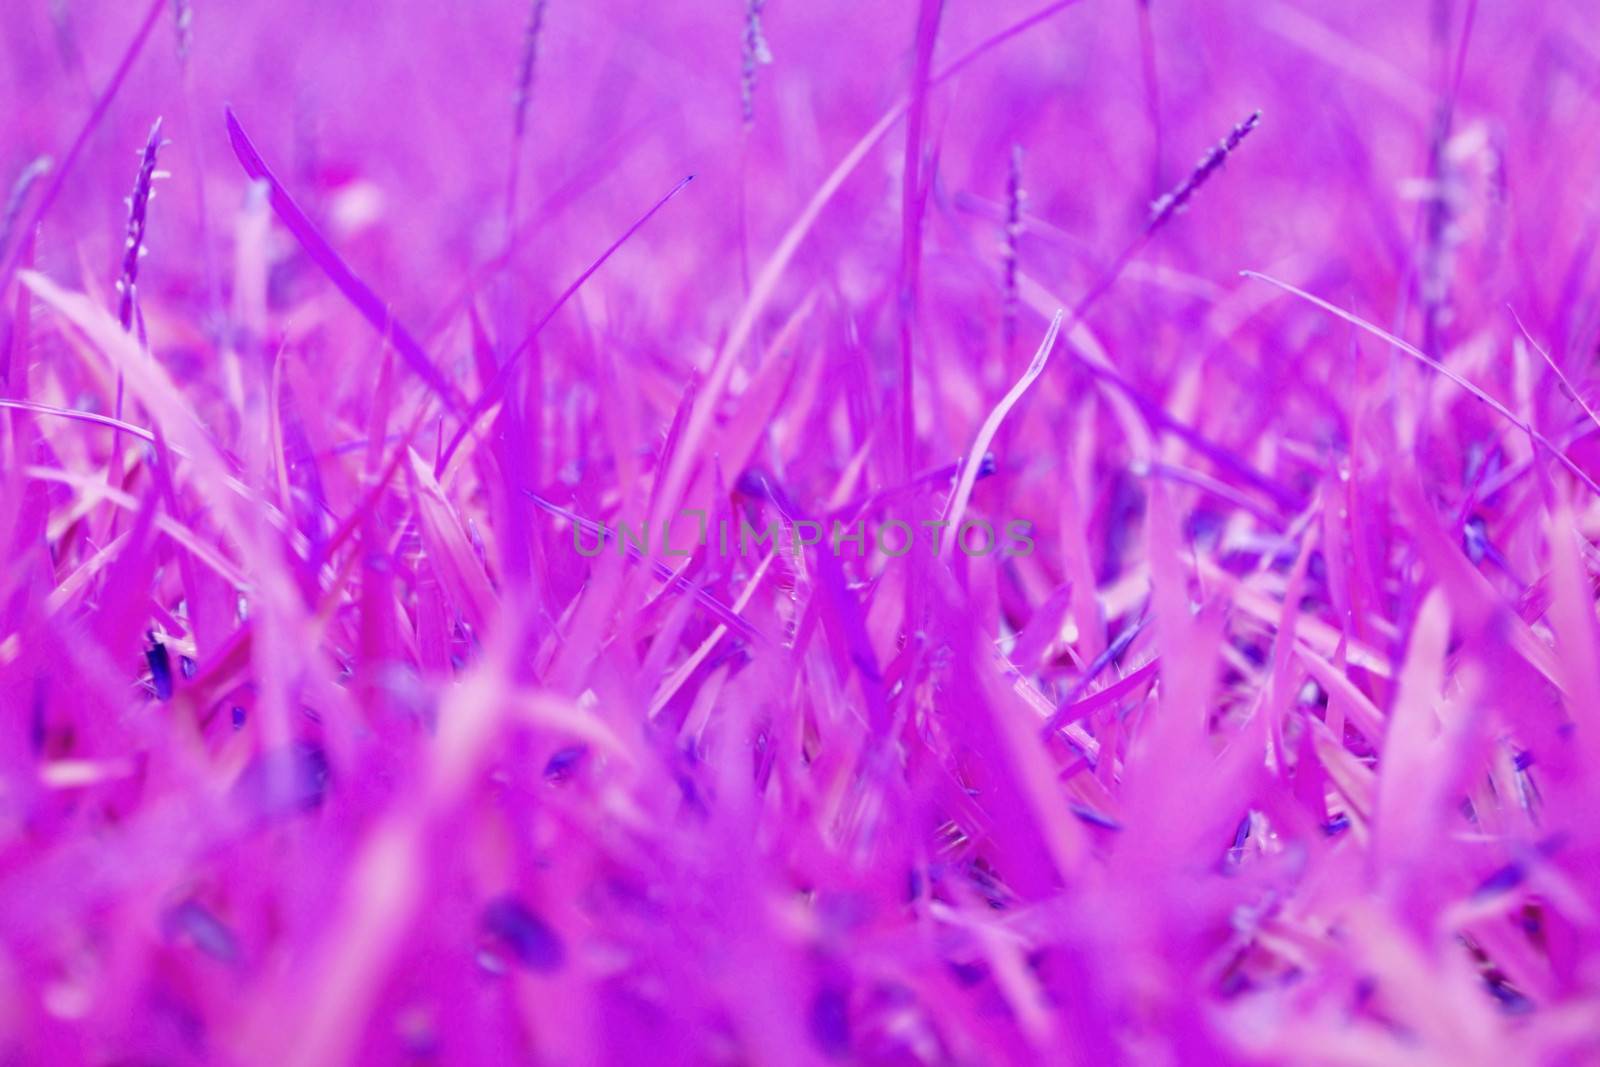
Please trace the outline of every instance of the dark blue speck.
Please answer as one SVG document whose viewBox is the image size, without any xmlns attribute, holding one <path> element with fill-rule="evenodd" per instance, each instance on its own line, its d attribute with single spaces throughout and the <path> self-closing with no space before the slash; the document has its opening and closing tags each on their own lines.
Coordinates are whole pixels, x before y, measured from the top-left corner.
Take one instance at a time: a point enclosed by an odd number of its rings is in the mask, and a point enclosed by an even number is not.
<svg viewBox="0 0 1600 1067">
<path fill-rule="evenodd" d="M 170 700 L 173 692 L 173 681 L 171 661 L 168 652 L 163 644 L 156 642 L 145 654 L 151 674 L 152 685 L 157 698 L 162 701 Z"/>
<path fill-rule="evenodd" d="M 1524 872 L 1522 866 L 1516 863 L 1508 863 L 1491 874 L 1480 883 L 1475 892 L 1478 897 L 1492 896 L 1507 891 L 1520 885 L 1524 878 Z"/>
<path fill-rule="evenodd" d="M 224 963 L 234 963 L 239 957 L 238 942 L 231 930 L 199 902 L 187 900 L 171 909 L 164 915 L 163 926 L 169 939 L 185 937 L 204 953 Z"/>
<path fill-rule="evenodd" d="M 483 924 L 486 931 L 502 943 L 523 966 L 534 971 L 552 971 L 560 968 L 564 961 L 565 951 L 560 938 L 551 927 L 514 897 L 507 895 L 492 900 L 483 911 Z"/>
<path fill-rule="evenodd" d="M 850 1051 L 850 1034 L 847 993 L 837 985 L 825 984 L 816 991 L 812 999 L 809 1015 L 810 1029 L 813 1038 L 820 1049 L 831 1057 L 844 1057 Z"/>
<path fill-rule="evenodd" d="M 556 783 L 563 782 L 569 779 L 587 754 L 587 746 L 575 745 L 558 750 L 549 758 L 544 769 L 544 777 L 549 781 Z"/>
</svg>

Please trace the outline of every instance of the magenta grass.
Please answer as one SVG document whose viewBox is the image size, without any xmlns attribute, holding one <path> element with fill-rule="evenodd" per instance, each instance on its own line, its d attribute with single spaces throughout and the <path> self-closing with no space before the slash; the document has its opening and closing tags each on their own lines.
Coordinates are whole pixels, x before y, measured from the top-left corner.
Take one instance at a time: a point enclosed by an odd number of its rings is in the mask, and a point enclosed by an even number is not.
<svg viewBox="0 0 1600 1067">
<path fill-rule="evenodd" d="M 1036 1064 L 1578 1065 L 1600 1062 L 1600 449 L 1597 445 L 1600 31 L 1584 3 L 1123 0 L 355 3 L 0 0 L 0 1064 Z M 906 552 L 835 530 L 912 530 Z M 778 536 L 731 549 L 712 533 L 749 527 Z M 967 551 L 986 527 L 1008 550 Z"/>
</svg>

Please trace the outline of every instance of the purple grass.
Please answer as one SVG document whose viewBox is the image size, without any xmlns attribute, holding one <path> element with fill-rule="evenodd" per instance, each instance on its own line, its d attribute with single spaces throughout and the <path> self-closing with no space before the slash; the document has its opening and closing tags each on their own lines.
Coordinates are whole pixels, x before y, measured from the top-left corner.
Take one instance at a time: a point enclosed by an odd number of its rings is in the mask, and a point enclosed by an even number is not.
<svg viewBox="0 0 1600 1067">
<path fill-rule="evenodd" d="M 1583 4 L 1144 0 L 484 4 L 7 0 L 0 89 L 0 909 L 0 1064 L 304 1067 L 455 1064 L 1568 1066 L 1600 1062 L 1600 324 L 1593 121 L 1600 102 L 1600 29 Z"/>
</svg>

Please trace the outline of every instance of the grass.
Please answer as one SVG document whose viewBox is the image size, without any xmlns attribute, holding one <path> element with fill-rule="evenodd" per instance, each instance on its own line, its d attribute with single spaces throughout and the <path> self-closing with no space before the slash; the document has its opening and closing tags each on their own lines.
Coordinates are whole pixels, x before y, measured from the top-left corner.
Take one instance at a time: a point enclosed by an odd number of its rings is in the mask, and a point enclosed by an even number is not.
<svg viewBox="0 0 1600 1067">
<path fill-rule="evenodd" d="M 166 4 L 13 2 L 0 97 L 0 601 L 0 1062 L 70 1064 L 631 1063 L 1562 1065 L 1600 1057 L 1600 670 L 1594 196 L 1600 41 L 1580 4 L 1315 5 L 1294 0 L 675 4 Z M 988 528 L 1014 549 L 970 552 L 967 530 Z"/>
</svg>

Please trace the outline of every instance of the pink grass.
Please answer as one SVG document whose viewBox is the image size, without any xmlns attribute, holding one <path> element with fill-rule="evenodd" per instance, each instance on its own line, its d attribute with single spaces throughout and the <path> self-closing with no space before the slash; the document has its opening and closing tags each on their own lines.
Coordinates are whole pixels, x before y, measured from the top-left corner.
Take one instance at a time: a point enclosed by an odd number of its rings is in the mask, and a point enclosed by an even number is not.
<svg viewBox="0 0 1600 1067">
<path fill-rule="evenodd" d="M 1175 0 L 424 4 L 0 2 L 0 553 L 0 1064 L 1034 1064 L 1577 1065 L 1600 1061 L 1600 459 L 1594 310 L 1600 30 L 1582 3 Z"/>
</svg>

